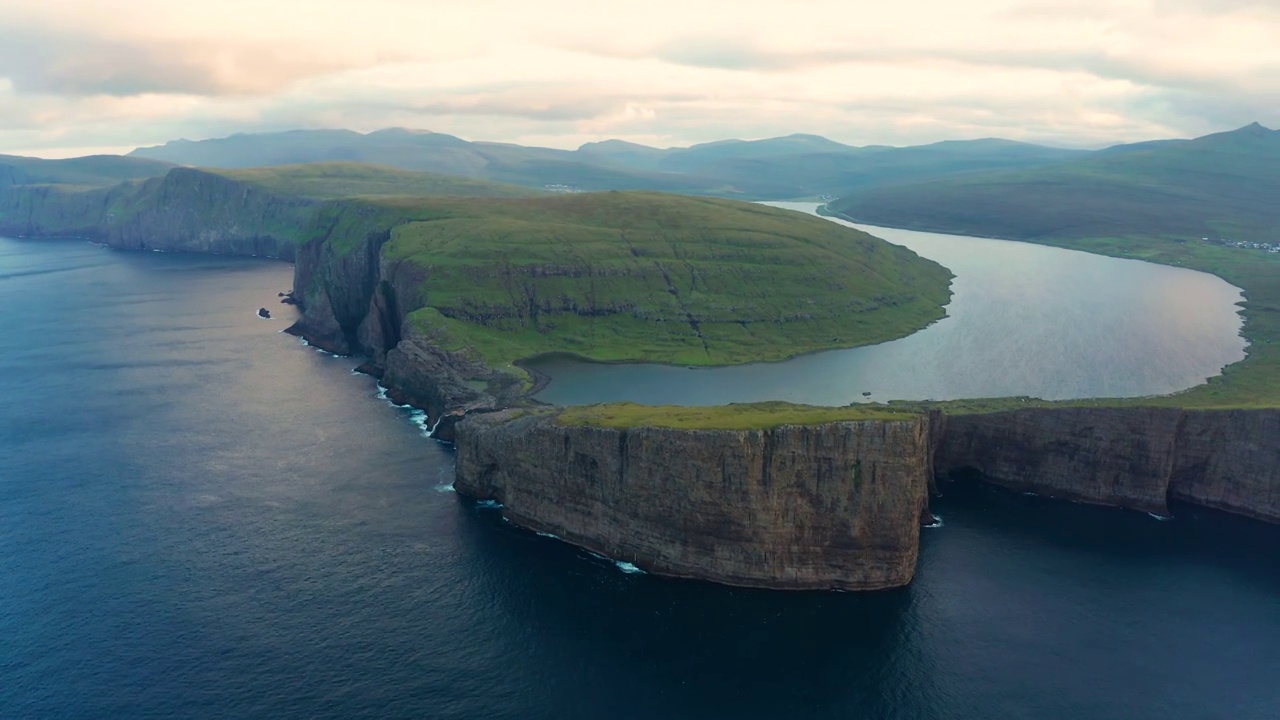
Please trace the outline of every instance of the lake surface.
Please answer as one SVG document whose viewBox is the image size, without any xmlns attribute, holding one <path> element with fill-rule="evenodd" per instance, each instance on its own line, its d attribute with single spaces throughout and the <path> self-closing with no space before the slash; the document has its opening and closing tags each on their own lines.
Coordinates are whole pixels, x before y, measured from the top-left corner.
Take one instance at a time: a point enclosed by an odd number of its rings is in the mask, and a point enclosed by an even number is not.
<svg viewBox="0 0 1280 720">
<path fill-rule="evenodd" d="M 945 526 L 925 532 L 918 580 L 907 589 L 866 595 L 748 591 L 633 574 L 553 540 L 512 529 L 490 511 L 451 493 L 451 448 L 423 437 L 409 414 L 379 399 L 372 379 L 350 373 L 355 361 L 319 353 L 280 333 L 292 312 L 275 301 L 291 277 L 284 264 L 225 258 L 109 251 L 83 243 L 0 240 L 0 718 L 196 718 L 669 719 L 720 718 L 1063 719 L 1225 718 L 1247 720 L 1280 718 L 1280 528 L 1183 510 L 1175 521 L 973 489 L 951 493 L 936 506 Z M 280 320 L 256 319 L 258 306 L 279 308 Z"/>
<path fill-rule="evenodd" d="M 844 405 L 853 402 L 1023 396 L 1057 399 L 1093 397 L 1132 397 L 1171 393 L 1197 385 L 1244 357 L 1245 340 L 1241 337 L 1240 290 L 1212 274 L 1025 243 L 864 226 L 834 220 L 906 247 L 949 268 L 956 276 L 946 318 L 908 337 L 874 346 L 819 352 L 781 362 L 716 368 L 693 368 L 638 364 L 603 365 L 563 357 L 542 359 L 529 365 L 553 379 L 538 398 L 554 404 L 584 404 L 615 401 L 699 405 L 775 400 L 821 405 Z M 769 203 L 781 207 L 814 213 L 814 203 Z"/>
</svg>

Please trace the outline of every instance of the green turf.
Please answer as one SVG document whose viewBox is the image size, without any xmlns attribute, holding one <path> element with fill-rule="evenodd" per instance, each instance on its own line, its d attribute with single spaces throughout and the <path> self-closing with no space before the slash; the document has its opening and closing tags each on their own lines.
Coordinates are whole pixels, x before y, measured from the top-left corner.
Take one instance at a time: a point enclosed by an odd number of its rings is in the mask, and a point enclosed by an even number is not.
<svg viewBox="0 0 1280 720">
<path fill-rule="evenodd" d="M 386 262 L 406 260 L 426 269 L 425 306 L 410 315 L 412 323 L 451 350 L 467 349 L 494 367 L 510 369 L 515 361 L 549 353 L 565 353 L 600 361 L 643 361 L 695 365 L 718 365 L 780 359 L 820 349 L 870 344 L 904 336 L 942 317 L 949 294 L 949 271 L 910 252 L 857 231 L 798 213 L 738 202 L 647 193 L 610 192 L 521 200 L 432 199 L 401 206 L 400 212 L 435 218 L 397 225 L 383 251 Z"/>
<path fill-rule="evenodd" d="M 877 406 L 819 407 L 777 402 L 706 407 L 678 406 L 653 406 L 625 403 L 572 407 L 559 412 L 556 417 L 558 423 L 568 426 L 593 426 L 623 429 L 638 427 L 657 427 L 692 430 L 737 430 L 768 429 L 788 425 L 810 425 L 843 421 L 886 420 L 905 420 L 918 416 L 909 410 Z"/>
<path fill-rule="evenodd" d="M 546 193 L 526 187 L 433 173 L 413 172 L 390 167 L 369 164 L 326 162 L 247 169 L 207 170 L 229 178 L 252 184 L 278 194 L 318 199 L 327 199 L 372 196 L 438 196 L 443 195 L 477 197 L 535 197 Z"/>
</svg>

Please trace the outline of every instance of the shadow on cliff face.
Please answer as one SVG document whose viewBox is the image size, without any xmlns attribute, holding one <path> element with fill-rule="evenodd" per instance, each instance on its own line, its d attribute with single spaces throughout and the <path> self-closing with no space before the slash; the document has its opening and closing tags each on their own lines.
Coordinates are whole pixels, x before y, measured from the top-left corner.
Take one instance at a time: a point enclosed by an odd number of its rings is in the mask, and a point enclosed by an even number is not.
<svg viewBox="0 0 1280 720">
<path fill-rule="evenodd" d="M 599 687 L 563 687 L 566 704 L 579 695 L 582 707 L 625 706 L 614 717 L 687 717 L 670 713 L 673 707 L 684 708 L 688 717 L 785 716 L 797 708 L 885 709 L 870 716 L 889 716 L 895 697 L 911 688 L 920 693 L 929 678 L 909 677 L 904 667 L 920 667 L 920 650 L 903 618 L 914 611 L 912 588 L 866 593 L 798 592 L 740 589 L 703 582 L 624 573 L 610 562 L 550 538 L 538 536 L 506 524 L 497 512 L 460 497 L 460 510 L 471 517 L 460 524 L 467 544 L 485 558 L 495 590 L 495 611 L 528 631 L 522 642 L 565 656 L 551 663 L 579 665 L 587 676 L 599 673 Z M 618 689 L 621 676 L 635 691 L 627 699 L 592 697 L 603 688 Z"/>
</svg>

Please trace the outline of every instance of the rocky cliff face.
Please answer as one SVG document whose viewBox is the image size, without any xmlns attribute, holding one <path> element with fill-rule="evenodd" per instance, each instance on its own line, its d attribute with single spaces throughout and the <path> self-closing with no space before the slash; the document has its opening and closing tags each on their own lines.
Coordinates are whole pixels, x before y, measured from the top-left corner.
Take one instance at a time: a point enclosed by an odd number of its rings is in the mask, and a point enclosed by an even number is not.
<svg viewBox="0 0 1280 720">
<path fill-rule="evenodd" d="M 641 427 L 628 430 L 560 425 L 554 411 L 509 410 L 468 416 L 457 427 L 457 490 L 466 495 L 500 501 L 510 521 L 657 573 L 756 587 L 866 590 L 908 584 L 914 572 L 920 519 L 925 516 L 932 477 L 977 469 L 987 482 L 1023 491 L 1168 515 L 1168 498 L 1280 523 L 1280 410 L 1191 411 L 1163 408 L 1038 408 L 949 417 L 937 412 L 890 421 L 845 422 L 750 431 L 702 431 Z"/>
<path fill-rule="evenodd" d="M 126 249 L 153 249 L 254 256 L 293 260 L 299 232 L 306 227 L 320 203 L 309 199 L 276 195 L 251 185 L 200 170 L 177 167 L 163 177 L 146 181 L 132 202 L 135 208 L 133 212 L 114 211 L 115 217 L 106 218 L 104 243 Z"/>
<path fill-rule="evenodd" d="M 292 260 L 301 229 L 306 227 L 320 204 L 316 200 L 278 196 L 248 184 L 200 170 L 178 167 L 162 177 L 106 188 L 83 190 L 61 186 L 0 184 L 0 232 L 25 236 L 82 236 L 123 249 L 147 249 L 243 255 Z"/>
<path fill-rule="evenodd" d="M 1228 411 L 1188 411 L 1183 416 L 1175 443 L 1176 450 L 1169 480 L 1169 493 L 1171 498 L 1271 522 L 1280 522 L 1280 410 L 1232 410 Z"/>
<path fill-rule="evenodd" d="M 920 520 L 927 504 L 929 477 L 928 419 L 924 416 L 890 421 L 845 422 L 749 431 L 691 431 L 655 428 L 620 429 L 561 426 L 552 414 L 512 410 L 468 416 L 457 428 L 457 489 L 467 495 L 498 500 L 512 523 L 543 532 L 658 574 L 706 579 L 734 585 L 771 588 L 867 590 L 903 586 L 912 579 L 917 558 Z"/>
<path fill-rule="evenodd" d="M 945 417 L 934 461 L 940 474 L 969 469 L 980 471 L 988 482 L 1015 489 L 1084 502 L 1130 508 L 1167 516 L 1170 498 L 1280 523 L 1280 410 L 1214 410 L 1188 411 L 1166 408 L 1037 408 L 1015 411 Z"/>
<path fill-rule="evenodd" d="M 429 286 L 426 270 L 410 261 L 385 259 L 381 250 L 390 238 L 395 218 L 380 217 L 378 209 L 354 203 L 335 207 L 331 216 L 320 221 L 318 230 L 299 249 L 295 265 L 294 296 L 299 302 L 304 315 L 289 331 L 332 353 L 368 355 L 369 361 L 361 368 L 381 379 L 393 401 L 425 409 L 439 439 L 452 440 L 452 423 L 463 413 L 477 409 L 491 409 L 516 397 L 520 390 L 514 379 L 460 353 L 448 351 L 433 341 L 428 330 L 414 328 L 407 320 L 409 313 L 427 304 L 423 288 Z"/>
<path fill-rule="evenodd" d="M 935 460 L 942 471 L 973 468 L 994 482 L 1019 491 L 1034 492 L 1072 500 L 1134 508 L 1162 515 L 1167 514 L 1168 481 L 1173 464 L 1174 446 L 1181 414 L 1180 410 L 1144 409 L 1139 411 L 1083 408 L 1063 408 L 1046 411 L 1038 409 L 947 417 Z"/>
</svg>

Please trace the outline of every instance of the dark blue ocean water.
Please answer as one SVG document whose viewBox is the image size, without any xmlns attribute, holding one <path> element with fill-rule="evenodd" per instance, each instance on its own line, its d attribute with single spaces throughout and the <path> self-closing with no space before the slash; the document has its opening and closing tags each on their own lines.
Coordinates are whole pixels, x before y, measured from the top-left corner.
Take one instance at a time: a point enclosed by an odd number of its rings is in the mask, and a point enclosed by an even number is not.
<svg viewBox="0 0 1280 720">
<path fill-rule="evenodd" d="M 1280 718 L 1280 530 L 1185 509 L 1175 521 L 977 490 L 953 493 L 937 505 L 945 525 L 926 532 L 917 582 L 908 589 L 867 595 L 749 591 L 622 573 L 610 563 L 513 528 L 450 491 L 452 454 L 376 396 L 371 379 L 350 374 L 354 361 L 328 357 L 281 333 L 289 313 L 274 297 L 290 283 L 288 266 L 253 260 L 108 251 L 84 243 L 0 240 L 0 718 L 923 718 L 1197 718 Z M 278 310 L 281 320 L 258 320 L 253 311 L 264 305 Z"/>
</svg>

